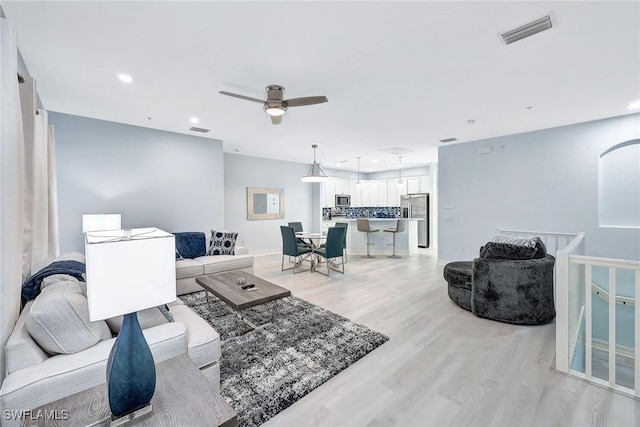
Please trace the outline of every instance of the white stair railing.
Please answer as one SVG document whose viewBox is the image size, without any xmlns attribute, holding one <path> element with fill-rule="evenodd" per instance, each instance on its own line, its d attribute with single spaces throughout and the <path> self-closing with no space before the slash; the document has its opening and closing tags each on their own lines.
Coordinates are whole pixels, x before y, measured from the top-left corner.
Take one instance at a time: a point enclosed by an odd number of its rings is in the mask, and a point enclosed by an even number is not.
<svg viewBox="0 0 640 427">
<path fill-rule="evenodd" d="M 547 247 L 547 252 L 556 255 L 555 273 L 556 347 L 556 370 L 563 372 L 635 397 L 640 397 L 640 303 L 636 303 L 636 297 L 640 295 L 640 261 L 625 260 L 585 256 L 585 233 L 542 232 L 499 229 L 498 233 L 526 237 L 540 237 Z M 635 340 L 633 349 L 616 343 L 617 306 L 627 306 L 634 311 Z M 593 294 L 606 301 L 608 309 L 608 341 L 595 339 L 593 335 Z M 616 356 L 623 356 L 634 361 L 634 382 L 628 381 L 629 387 L 617 383 Z M 604 380 L 593 375 L 593 348 L 606 349 L 608 361 L 608 379 Z M 633 296 L 619 295 L 616 289 L 617 270 L 629 270 L 633 272 Z M 593 281 L 593 267 L 607 268 L 608 290 Z M 572 368 L 572 361 L 577 359 L 584 363 L 579 363 L 584 372 Z"/>
<path fill-rule="evenodd" d="M 561 370 L 557 363 L 557 369 L 600 385 L 608 387 L 629 395 L 640 397 L 640 358 L 636 357 L 640 352 L 640 304 L 636 304 L 635 298 L 640 294 L 640 261 L 624 260 L 595 257 L 573 254 L 569 254 L 568 261 L 570 268 L 576 266 L 584 271 L 583 275 L 578 275 L 578 280 L 570 276 L 569 285 L 580 287 L 575 289 L 575 293 L 584 295 L 584 372 L 572 369 L 569 364 L 574 354 L 566 355 L 567 370 Z M 593 299 L 594 285 L 599 293 L 602 288 L 594 284 L 592 278 L 592 272 L 594 267 L 608 268 L 608 290 L 597 294 L 601 297 L 606 297 L 608 308 L 608 373 L 606 381 L 593 375 L 593 356 L 594 340 L 592 328 L 593 322 Z M 633 306 L 635 334 L 633 357 L 634 361 L 634 379 L 632 388 L 621 385 L 617 382 L 617 375 L 616 371 L 619 348 L 616 341 L 617 305 Z M 634 293 L 633 297 L 617 295 L 616 273 L 618 269 L 633 271 L 634 283 L 633 282 Z M 557 351 L 557 361 L 559 360 L 560 355 Z M 557 336 L 558 340 L 563 338 Z"/>
</svg>

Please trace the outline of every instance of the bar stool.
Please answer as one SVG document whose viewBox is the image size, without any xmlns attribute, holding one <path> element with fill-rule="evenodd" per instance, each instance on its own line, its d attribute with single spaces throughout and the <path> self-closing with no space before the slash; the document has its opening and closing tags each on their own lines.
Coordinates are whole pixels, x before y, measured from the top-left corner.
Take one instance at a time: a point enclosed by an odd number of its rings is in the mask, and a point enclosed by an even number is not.
<svg viewBox="0 0 640 427">
<path fill-rule="evenodd" d="M 395 229 L 393 228 L 385 229 L 382 231 L 393 233 L 393 243 L 391 244 L 387 244 L 393 246 L 393 251 L 392 255 L 388 256 L 388 258 L 398 259 L 403 257 L 396 255 L 396 234 L 404 231 L 405 230 L 405 226 L 406 220 L 399 220 L 401 219 L 397 220 L 397 221 Z"/>
<path fill-rule="evenodd" d="M 370 242 L 370 233 L 377 232 L 380 230 L 378 229 L 371 229 L 369 223 L 369 219 L 357 219 L 357 230 L 361 232 L 367 232 L 367 254 L 362 256 L 362 258 L 375 258 L 375 256 L 370 255 L 369 250 L 370 245 L 376 245 Z"/>
</svg>

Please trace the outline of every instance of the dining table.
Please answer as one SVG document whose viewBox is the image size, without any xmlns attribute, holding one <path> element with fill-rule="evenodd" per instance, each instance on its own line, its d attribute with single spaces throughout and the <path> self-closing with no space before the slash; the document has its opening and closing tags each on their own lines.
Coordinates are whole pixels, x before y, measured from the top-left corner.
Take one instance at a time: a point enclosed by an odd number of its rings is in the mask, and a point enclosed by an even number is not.
<svg viewBox="0 0 640 427">
<path fill-rule="evenodd" d="M 327 238 L 326 233 L 318 232 L 306 232 L 296 232 L 295 237 L 301 239 L 309 244 L 312 251 L 310 254 L 311 269 L 309 270 L 313 273 L 316 269 L 316 265 L 321 263 L 320 257 L 315 255 L 315 251 Z"/>
</svg>

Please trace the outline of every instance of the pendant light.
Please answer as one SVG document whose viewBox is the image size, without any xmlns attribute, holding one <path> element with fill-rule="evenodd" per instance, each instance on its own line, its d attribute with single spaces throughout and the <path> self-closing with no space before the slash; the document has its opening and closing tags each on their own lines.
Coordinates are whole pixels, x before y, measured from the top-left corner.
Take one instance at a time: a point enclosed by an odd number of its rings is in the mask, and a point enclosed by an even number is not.
<svg viewBox="0 0 640 427">
<path fill-rule="evenodd" d="M 398 179 L 397 183 L 398 187 L 399 187 L 403 186 L 402 175 L 402 156 L 398 156 L 398 162 L 399 160 L 398 167 Z"/>
<path fill-rule="evenodd" d="M 360 161 L 361 157 L 357 157 L 357 180 L 356 185 L 357 187 L 361 187 L 360 176 Z"/>
<path fill-rule="evenodd" d="M 317 144 L 313 144 L 312 147 L 314 151 L 314 159 L 310 173 L 307 175 L 302 177 L 301 180 L 304 182 L 323 182 L 328 180 L 328 177 L 317 162 L 316 159 L 316 152 Z"/>
</svg>

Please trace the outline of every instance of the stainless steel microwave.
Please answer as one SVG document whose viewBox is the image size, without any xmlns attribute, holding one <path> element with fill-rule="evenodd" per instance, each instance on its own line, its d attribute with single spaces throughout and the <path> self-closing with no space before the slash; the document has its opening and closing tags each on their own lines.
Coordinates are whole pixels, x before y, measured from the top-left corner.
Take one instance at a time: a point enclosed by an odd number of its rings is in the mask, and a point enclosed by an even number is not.
<svg viewBox="0 0 640 427">
<path fill-rule="evenodd" d="M 350 207 L 351 203 L 351 196 L 346 194 L 336 194 L 335 197 L 335 206 L 336 208 L 341 207 Z"/>
</svg>

